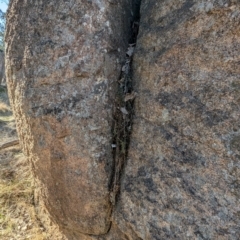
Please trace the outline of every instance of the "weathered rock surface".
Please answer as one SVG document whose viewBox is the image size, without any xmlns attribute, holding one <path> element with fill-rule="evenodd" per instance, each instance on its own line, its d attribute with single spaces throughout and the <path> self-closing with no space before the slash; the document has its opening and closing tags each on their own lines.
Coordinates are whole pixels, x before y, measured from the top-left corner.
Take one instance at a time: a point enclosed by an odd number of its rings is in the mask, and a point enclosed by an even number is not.
<svg viewBox="0 0 240 240">
<path fill-rule="evenodd" d="M 30 1 L 15 0 L 10 2 L 6 35 L 7 73 L 9 91 L 16 119 L 18 132 L 25 152 L 31 160 L 36 179 L 38 200 L 43 201 L 55 221 L 69 231 L 90 234 L 101 234 L 106 233 L 110 226 L 110 217 L 112 210 L 109 194 L 113 163 L 111 141 L 112 113 L 117 81 L 121 71 L 121 62 L 125 56 L 125 51 L 128 42 L 131 16 L 131 1 L 125 0 L 118 2 L 103 0 L 84 1 L 80 0 L 56 0 Z"/>
<path fill-rule="evenodd" d="M 141 20 L 136 52 L 133 60 L 135 89 L 138 93 L 135 103 L 135 116 L 128 161 L 126 167 L 121 190 L 120 201 L 115 213 L 115 222 L 126 235 L 131 239 L 239 239 L 240 233 L 240 162 L 239 158 L 240 148 L 239 101 L 240 57 L 240 1 L 154 1 L 143 0 L 141 8 Z"/>
<path fill-rule="evenodd" d="M 133 60 L 132 77 L 136 93 L 134 122 L 128 154 L 121 180 L 120 194 L 115 206 L 111 206 L 110 195 L 112 174 L 116 171 L 111 148 L 112 138 L 111 127 L 118 79 L 129 35 L 128 31 L 131 12 L 133 8 L 131 1 L 64 1 L 51 0 L 47 1 L 13 0 L 8 14 L 7 43 L 7 79 L 21 141 L 25 151 L 31 159 L 36 178 L 39 199 L 45 204 L 52 217 L 62 228 L 68 239 L 128 240 L 147 239 L 240 239 L 240 129 L 239 118 L 240 60 L 240 5 L 238 0 L 178 0 L 164 1 L 142 0 L 140 27 L 136 50 Z"/>
</svg>

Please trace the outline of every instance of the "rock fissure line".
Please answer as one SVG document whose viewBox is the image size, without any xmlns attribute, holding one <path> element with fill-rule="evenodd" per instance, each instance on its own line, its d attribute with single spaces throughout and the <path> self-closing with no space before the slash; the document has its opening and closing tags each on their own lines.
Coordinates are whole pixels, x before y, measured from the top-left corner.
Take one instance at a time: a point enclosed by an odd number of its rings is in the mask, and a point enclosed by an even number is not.
<svg viewBox="0 0 240 240">
<path fill-rule="evenodd" d="M 189 239 L 239 239 L 240 234 L 239 219 L 239 180 L 240 132 L 239 117 L 240 69 L 236 67 L 239 62 L 240 6 L 239 1 L 200 1 L 186 0 L 142 1 L 141 10 L 140 32 L 137 38 L 137 47 L 132 60 L 137 35 L 130 36 L 130 25 L 137 32 L 137 11 L 133 20 L 133 10 L 140 1 L 134 0 L 115 1 L 111 0 L 73 1 L 59 0 L 12 0 L 7 14 L 6 45 L 6 77 L 20 142 L 31 166 L 35 181 L 34 194 L 34 203 L 37 215 L 51 239 L 123 240 L 132 239 L 185 239 L 187 234 Z M 129 54 L 125 59 L 125 49 Z"/>
<path fill-rule="evenodd" d="M 120 194 L 121 176 L 126 162 L 132 127 L 132 123 L 134 112 L 134 100 L 137 94 L 134 91 L 132 83 L 132 71 L 131 67 L 133 58 L 134 50 L 136 46 L 139 26 L 140 16 L 140 10 L 141 0 L 133 0 L 132 6 L 133 18 L 131 25 L 131 33 L 128 48 L 127 48 L 125 61 L 122 67 L 120 77 L 118 81 L 118 87 L 115 102 L 113 114 L 112 140 L 113 158 L 114 159 L 112 176 L 110 184 L 110 200 L 113 206 L 117 204 L 116 203 Z"/>
</svg>

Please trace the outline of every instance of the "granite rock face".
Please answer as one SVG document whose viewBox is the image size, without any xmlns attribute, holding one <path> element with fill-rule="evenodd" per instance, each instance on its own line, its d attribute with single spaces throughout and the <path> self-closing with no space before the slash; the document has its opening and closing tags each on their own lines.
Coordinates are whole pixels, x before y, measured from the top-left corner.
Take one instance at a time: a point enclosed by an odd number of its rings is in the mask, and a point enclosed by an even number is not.
<svg viewBox="0 0 240 240">
<path fill-rule="evenodd" d="M 9 91 L 22 144 L 31 161 L 36 180 L 36 204 L 44 204 L 55 222 L 59 224 L 68 239 L 122 240 L 183 239 L 240 239 L 240 223 L 240 94 L 240 3 L 236 0 L 178 0 L 164 1 L 142 0 L 141 5 L 139 32 L 131 70 L 134 91 L 136 95 L 132 132 L 127 157 L 120 172 L 120 189 L 116 203 L 111 203 L 112 177 L 116 170 L 115 158 L 112 152 L 112 121 L 118 93 L 118 82 L 130 33 L 132 17 L 137 1 L 124 0 L 117 2 L 108 0 L 76 1 L 52 0 L 48 1 L 12 0 L 10 6 L 6 39 L 7 68 L 6 72 Z"/>
<path fill-rule="evenodd" d="M 118 3 L 105 0 L 84 1 L 80 0 L 45 0 L 31 1 L 13 0 L 10 4 L 8 14 L 6 38 L 7 72 L 9 91 L 17 123 L 18 132 L 25 152 L 31 161 L 37 185 L 36 192 L 40 202 L 43 201 L 55 221 L 65 229 L 88 234 L 104 234 L 109 228 L 112 209 L 109 194 L 109 186 L 111 181 L 113 160 L 111 142 L 112 112 L 117 83 L 121 70 L 121 63 L 124 58 L 129 36 L 129 27 L 131 19 L 131 1 L 125 0 Z"/>
<path fill-rule="evenodd" d="M 240 126 L 239 122 L 240 114 L 239 101 L 240 57 L 240 1 L 155 1 L 143 0 L 141 8 L 141 19 L 136 51 L 133 62 L 133 67 L 135 86 L 138 96 L 135 101 L 135 116 L 128 159 L 122 181 L 120 201 L 115 212 L 115 222 L 126 235 L 131 239 L 239 239 L 240 233 L 240 158 Z"/>
</svg>

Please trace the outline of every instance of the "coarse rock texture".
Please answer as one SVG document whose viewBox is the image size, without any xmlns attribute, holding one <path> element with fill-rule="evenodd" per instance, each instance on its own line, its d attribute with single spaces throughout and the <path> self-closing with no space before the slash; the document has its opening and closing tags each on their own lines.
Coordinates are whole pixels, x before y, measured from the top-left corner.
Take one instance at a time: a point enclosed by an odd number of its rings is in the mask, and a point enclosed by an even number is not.
<svg viewBox="0 0 240 240">
<path fill-rule="evenodd" d="M 135 113 L 127 160 L 123 165 L 120 192 L 113 207 L 110 198 L 112 176 L 116 170 L 111 149 L 112 137 L 111 131 L 117 87 L 116 85 L 130 34 L 128 30 L 135 3 L 140 1 L 126 1 L 94 0 L 90 1 L 38 0 L 11 0 L 6 37 L 7 80 L 21 142 L 32 164 L 36 180 L 36 202 L 42 218 L 45 206 L 50 213 L 52 219 L 60 225 L 68 240 L 101 240 L 214 239 L 239 239 L 240 233 L 240 94 L 240 4 L 238 0 L 164 0 L 160 1 L 142 0 L 140 27 L 132 70 L 133 90 L 138 93 L 135 102 Z"/>
<path fill-rule="evenodd" d="M 10 97 L 12 103 L 19 135 L 24 150 L 31 162 L 36 181 L 36 206 L 45 206 L 53 218 L 64 230 L 67 234 L 73 232 L 97 235 L 106 233 L 110 226 L 110 218 L 112 210 L 109 193 L 113 168 L 113 162 L 111 142 L 112 138 L 112 112 L 117 83 L 121 70 L 121 63 L 125 56 L 125 52 L 130 34 L 130 22 L 132 18 L 130 0 L 125 0 L 118 2 L 103 0 L 86 1 L 82 0 L 11 0 L 7 16 L 6 46 L 7 66 L 6 71 Z M 44 215 L 43 207 L 39 207 L 39 215 Z"/>
<path fill-rule="evenodd" d="M 133 61 L 135 88 L 138 94 L 135 103 L 135 116 L 128 161 L 125 170 L 119 203 L 115 212 L 115 222 L 124 233 L 131 239 L 142 239 L 146 240 L 159 239 L 239 239 L 240 233 L 240 116 L 240 97 L 239 92 L 240 80 L 240 1 L 215 1 L 167 0 L 161 1 L 143 0 L 141 8 L 141 19 L 136 51 Z"/>
</svg>

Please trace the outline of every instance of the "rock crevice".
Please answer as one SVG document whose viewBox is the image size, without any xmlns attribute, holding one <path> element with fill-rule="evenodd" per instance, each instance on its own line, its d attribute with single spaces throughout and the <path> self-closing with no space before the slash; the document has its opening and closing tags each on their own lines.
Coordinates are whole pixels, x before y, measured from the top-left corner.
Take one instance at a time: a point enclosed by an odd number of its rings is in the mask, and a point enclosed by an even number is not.
<svg viewBox="0 0 240 240">
<path fill-rule="evenodd" d="M 73 232 L 96 235 L 100 235 L 106 233 L 110 227 L 112 207 L 110 196 L 109 185 L 114 164 L 111 145 L 112 131 L 113 104 L 118 90 L 119 73 L 125 60 L 125 53 L 131 34 L 130 27 L 133 20 L 133 0 L 125 0 L 115 3 L 105 0 L 97 1 L 69 0 L 71 1 L 57 0 L 30 1 L 12 0 L 7 15 L 6 48 L 6 69 L 10 97 L 16 119 L 18 133 L 25 152 L 31 162 L 36 182 L 35 200 L 40 216 L 44 218 L 43 205 L 47 209 L 55 222 L 67 233 Z"/>
<path fill-rule="evenodd" d="M 69 240 L 113 240 L 189 239 L 237 239 L 240 234 L 239 161 L 240 152 L 239 97 L 240 6 L 237 0 L 204 0 L 200 2 L 196 0 L 124 0 L 120 1 L 100 0 L 11 0 L 7 18 L 6 45 L 6 72 L 8 87 L 21 144 L 32 165 L 36 183 L 35 201 L 39 216 L 44 223 L 45 208 Z"/>
<path fill-rule="evenodd" d="M 122 66 L 120 76 L 118 82 L 117 91 L 114 104 L 113 114 L 112 137 L 113 159 L 114 159 L 112 176 L 110 184 L 110 199 L 112 204 L 115 205 L 120 193 L 121 181 L 121 177 L 127 159 L 130 140 L 132 128 L 132 123 L 134 112 L 134 100 L 137 94 L 134 90 L 132 76 L 132 63 L 134 52 L 137 42 L 137 37 L 139 28 L 140 18 L 140 12 L 141 0 L 133 0 L 132 5 L 132 9 L 133 15 L 130 27 L 130 37 L 128 41 L 128 46 L 126 50 L 126 55 L 125 60 Z"/>
</svg>

